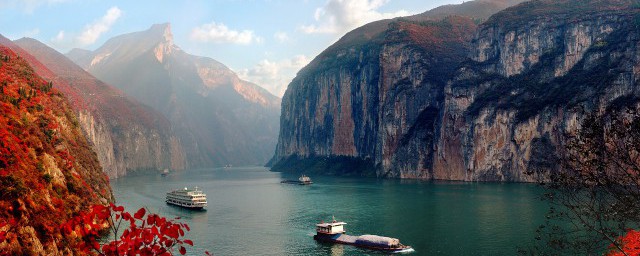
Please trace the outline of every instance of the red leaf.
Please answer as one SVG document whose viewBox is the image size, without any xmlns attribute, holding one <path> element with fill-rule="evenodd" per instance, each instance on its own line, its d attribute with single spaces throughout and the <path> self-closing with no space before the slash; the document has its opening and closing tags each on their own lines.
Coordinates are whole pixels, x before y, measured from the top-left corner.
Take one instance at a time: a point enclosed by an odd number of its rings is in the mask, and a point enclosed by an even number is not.
<svg viewBox="0 0 640 256">
<path fill-rule="evenodd" d="M 184 242 L 185 243 L 190 245 L 193 246 L 193 242 L 191 240 L 187 239 L 185 239 Z"/>
<path fill-rule="evenodd" d="M 182 246 L 181 245 L 180 250 L 181 255 L 185 255 L 186 253 L 186 249 Z"/>
<path fill-rule="evenodd" d="M 177 239 L 178 239 L 179 235 L 177 230 L 173 229 L 169 229 L 166 231 L 166 235 L 172 238 Z"/>
<path fill-rule="evenodd" d="M 147 216 L 147 224 L 150 225 L 154 225 L 155 223 L 155 215 L 150 214 L 150 215 Z"/>
<path fill-rule="evenodd" d="M 122 217 L 125 221 L 129 221 L 131 218 L 131 217 L 130 213 L 126 212 L 125 211 L 122 215 Z"/>
<path fill-rule="evenodd" d="M 145 208 L 141 208 L 134 214 L 134 218 L 139 219 L 143 219 L 141 218 L 145 215 L 146 211 Z"/>
</svg>

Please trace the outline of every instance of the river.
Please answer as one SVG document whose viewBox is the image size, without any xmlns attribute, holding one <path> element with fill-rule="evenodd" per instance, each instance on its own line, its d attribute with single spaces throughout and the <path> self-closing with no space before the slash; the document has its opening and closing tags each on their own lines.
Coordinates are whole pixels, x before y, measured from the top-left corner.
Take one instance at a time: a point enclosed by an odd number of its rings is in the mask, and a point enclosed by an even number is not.
<svg viewBox="0 0 640 256">
<path fill-rule="evenodd" d="M 298 179 L 292 175 L 270 172 L 264 167 L 235 168 L 203 169 L 174 172 L 165 177 L 158 174 L 136 174 L 112 180 L 111 185 L 118 204 L 133 212 L 141 207 L 170 218 L 179 217 L 192 228 L 186 237 L 194 241 L 195 246 L 188 249 L 188 255 L 202 255 L 206 249 L 216 255 L 381 255 L 384 254 L 344 245 L 321 244 L 313 240 L 314 224 L 321 220 L 330 221 L 333 215 L 337 220 L 346 222 L 347 235 L 374 234 L 398 238 L 404 244 L 413 246 L 416 252 L 412 255 L 514 255 L 518 248 L 525 248 L 533 242 L 536 228 L 543 223 L 547 205 L 538 199 L 543 191 L 534 184 L 512 183 L 477 183 L 386 180 L 367 178 L 323 177 L 312 177 L 314 184 L 307 186 L 280 184 L 281 179 Z M 198 186 L 207 194 L 208 206 L 205 211 L 192 211 L 164 204 L 165 192 L 186 187 Z"/>
</svg>

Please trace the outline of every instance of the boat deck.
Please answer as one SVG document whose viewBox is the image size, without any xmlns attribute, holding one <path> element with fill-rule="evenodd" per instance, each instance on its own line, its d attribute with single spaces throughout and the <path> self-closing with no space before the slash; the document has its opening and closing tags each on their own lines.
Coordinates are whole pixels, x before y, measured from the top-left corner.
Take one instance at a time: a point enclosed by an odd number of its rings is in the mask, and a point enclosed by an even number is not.
<svg viewBox="0 0 640 256">
<path fill-rule="evenodd" d="M 355 244 L 357 237 L 358 236 L 354 236 L 343 234 L 335 238 L 336 241 L 341 243 L 348 244 Z"/>
</svg>

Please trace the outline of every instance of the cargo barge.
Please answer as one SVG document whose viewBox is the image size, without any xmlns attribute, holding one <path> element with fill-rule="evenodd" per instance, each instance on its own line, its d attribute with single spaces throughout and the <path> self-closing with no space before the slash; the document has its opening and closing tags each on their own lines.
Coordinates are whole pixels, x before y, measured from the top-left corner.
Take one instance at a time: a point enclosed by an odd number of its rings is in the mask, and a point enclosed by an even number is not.
<svg viewBox="0 0 640 256">
<path fill-rule="evenodd" d="M 312 180 L 307 176 L 303 174 L 297 181 L 293 180 L 285 180 L 281 181 L 281 183 L 292 184 L 304 185 L 308 185 L 313 184 Z"/>
<path fill-rule="evenodd" d="M 334 217 L 333 222 L 327 223 L 323 222 L 316 224 L 316 235 L 314 235 L 314 239 L 318 241 L 351 245 L 367 249 L 396 253 L 404 253 L 415 252 L 412 247 L 401 244 L 399 240 L 395 238 L 386 237 L 374 235 L 365 235 L 357 236 L 345 235 L 346 231 L 343 226 L 348 223 L 342 222 L 337 222 Z"/>
</svg>

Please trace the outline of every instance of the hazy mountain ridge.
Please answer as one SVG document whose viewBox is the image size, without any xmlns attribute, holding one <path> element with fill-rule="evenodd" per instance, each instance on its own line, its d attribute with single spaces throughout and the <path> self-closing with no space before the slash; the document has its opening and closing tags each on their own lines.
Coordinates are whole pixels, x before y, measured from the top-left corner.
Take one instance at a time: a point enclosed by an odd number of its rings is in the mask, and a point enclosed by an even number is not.
<svg viewBox="0 0 640 256">
<path fill-rule="evenodd" d="M 562 133 L 574 130 L 585 111 L 605 108 L 618 98 L 636 95 L 637 67 L 637 10 L 633 1 L 614 0 L 606 1 L 534 1 L 511 7 L 489 18 L 477 28 L 467 27 L 446 15 L 442 22 L 429 17 L 417 21 L 421 15 L 371 23 L 351 32 L 325 51 L 300 72 L 290 85 L 283 98 L 280 137 L 274 160 L 274 170 L 296 171 L 288 167 L 309 168 L 346 157 L 358 161 L 335 173 L 354 173 L 348 167 L 375 166 L 376 173 L 359 173 L 387 177 L 462 180 L 530 181 L 536 178 L 523 173 L 534 168 L 550 167 L 539 158 L 551 155 L 561 143 Z M 459 29 L 475 36 L 457 38 L 450 33 Z M 476 1 L 472 4 L 496 5 L 487 1 Z M 443 50 L 442 46 L 453 47 L 459 51 Z M 595 85 L 588 80 L 593 79 L 603 84 Z"/>
<path fill-rule="evenodd" d="M 55 88 L 60 88 L 70 100 L 77 115 L 81 127 L 87 137 L 93 145 L 104 171 L 112 178 L 123 176 L 130 170 L 149 169 L 160 170 L 165 168 L 176 169 L 184 169 L 185 165 L 184 153 L 177 139 L 172 133 L 169 123 L 162 115 L 126 96 L 121 91 L 98 80 L 69 60 L 63 55 L 43 44 L 33 39 L 24 38 L 11 43 L 6 40 L 0 43 L 10 46 L 18 51 L 24 51 L 23 55 L 33 55 L 26 60 L 34 64 L 37 73 L 53 82 Z"/>
<path fill-rule="evenodd" d="M 238 165 L 255 164 L 263 164 L 269 159 L 277 140 L 279 105 L 280 100 L 263 89 L 251 83 L 239 79 L 236 74 L 222 64 L 212 59 L 188 54 L 173 44 L 170 24 L 156 24 L 146 31 L 130 33 L 109 39 L 103 46 L 89 54 L 85 51 L 76 50 L 66 55 L 95 76 L 119 88 L 129 95 L 150 106 L 166 116 L 177 133 L 188 157 L 188 165 L 192 167 L 206 167 L 230 164 Z"/>
</svg>

